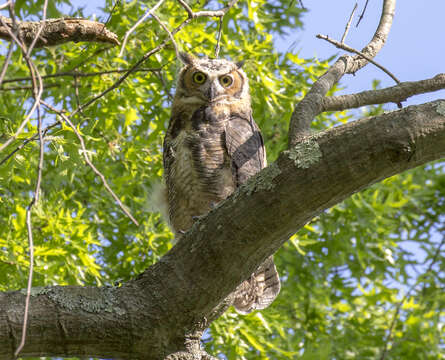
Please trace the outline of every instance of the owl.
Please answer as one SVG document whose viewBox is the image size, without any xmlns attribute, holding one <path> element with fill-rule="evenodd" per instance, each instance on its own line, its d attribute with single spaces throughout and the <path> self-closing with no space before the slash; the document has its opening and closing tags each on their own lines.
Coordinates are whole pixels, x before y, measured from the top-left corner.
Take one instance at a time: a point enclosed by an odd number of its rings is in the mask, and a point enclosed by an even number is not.
<svg viewBox="0 0 445 360">
<path fill-rule="evenodd" d="M 164 173 L 169 221 L 177 239 L 181 242 L 181 235 L 190 228 L 197 218 L 204 215 L 219 202 L 227 198 L 233 191 L 250 177 L 266 166 L 265 148 L 260 131 L 252 117 L 248 80 L 243 70 L 241 62 L 236 63 L 222 59 L 201 59 L 186 53 L 180 53 L 180 60 L 185 64 L 179 74 L 169 125 L 164 141 L 163 150 Z M 240 284 L 232 295 L 232 304 L 239 313 L 246 314 L 256 309 L 263 309 L 273 302 L 280 289 L 280 280 L 272 257 L 269 257 L 250 277 Z"/>
</svg>

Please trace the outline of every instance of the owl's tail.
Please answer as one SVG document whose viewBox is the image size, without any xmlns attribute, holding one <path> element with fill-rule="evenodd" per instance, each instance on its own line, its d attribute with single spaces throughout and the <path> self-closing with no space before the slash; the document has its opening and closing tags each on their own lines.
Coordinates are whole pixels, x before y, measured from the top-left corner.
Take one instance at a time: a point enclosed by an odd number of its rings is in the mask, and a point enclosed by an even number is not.
<svg viewBox="0 0 445 360">
<path fill-rule="evenodd" d="M 232 304 L 238 313 L 247 314 L 255 310 L 260 310 L 266 308 L 274 301 L 280 290 L 280 281 L 279 276 L 273 261 L 273 257 L 271 256 L 246 280 L 238 286 L 234 294 L 234 300 Z"/>
</svg>

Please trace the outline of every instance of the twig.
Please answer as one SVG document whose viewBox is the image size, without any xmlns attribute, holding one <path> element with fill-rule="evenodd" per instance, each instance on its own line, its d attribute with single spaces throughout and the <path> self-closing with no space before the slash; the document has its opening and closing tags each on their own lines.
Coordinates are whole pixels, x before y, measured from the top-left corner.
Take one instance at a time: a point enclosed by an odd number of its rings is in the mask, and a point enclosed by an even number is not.
<svg viewBox="0 0 445 360">
<path fill-rule="evenodd" d="M 188 14 L 189 18 L 192 19 L 199 17 L 221 17 L 225 15 L 238 1 L 239 0 L 231 0 L 229 4 L 224 8 L 218 10 L 210 11 L 202 11 L 194 12 L 187 3 L 183 0 L 178 0 L 181 6 L 185 9 Z"/>
<path fill-rule="evenodd" d="M 364 15 L 366 11 L 368 3 L 369 0 L 366 0 L 366 2 L 363 10 L 359 17 L 358 21 L 357 22 L 356 27 L 358 27 L 361 21 L 364 17 Z"/>
<path fill-rule="evenodd" d="M 391 323 L 390 327 L 389 332 L 383 344 L 385 344 L 379 359 L 381 360 L 385 360 L 388 349 L 389 342 L 392 341 L 393 331 L 399 315 L 401 308 L 406 300 L 407 300 L 411 293 L 424 277 L 431 272 L 432 268 L 436 262 L 440 253 L 442 247 L 445 243 L 445 235 L 441 241 L 441 242 L 435 252 L 435 254 L 428 267 L 421 277 L 418 277 L 417 281 L 409 288 L 407 292 L 398 304 L 395 310 Z"/>
<path fill-rule="evenodd" d="M 38 139 L 39 138 L 39 134 L 37 133 L 32 136 L 24 140 L 20 145 L 4 158 L 0 161 L 0 166 L 2 165 L 8 160 L 17 152 L 21 150 L 23 148 L 30 142 Z M 52 124 L 47 126 L 43 132 L 43 137 L 45 137 L 48 131 L 56 126 L 60 124 L 60 123 L 61 122 L 57 121 Z"/>
<path fill-rule="evenodd" d="M 43 13 L 41 22 L 36 34 L 28 49 L 27 55 L 30 56 L 31 53 L 36 43 L 40 36 L 41 32 L 42 32 L 45 25 L 46 15 L 48 0 L 45 0 L 44 2 L 43 9 Z"/>
<path fill-rule="evenodd" d="M 220 47 L 220 43 L 222 31 L 222 27 L 223 17 L 220 17 L 219 22 L 219 26 L 217 38 L 217 43 L 215 47 L 215 58 L 218 58 L 219 56 Z"/>
<path fill-rule="evenodd" d="M 178 46 L 175 40 L 173 35 L 170 31 L 166 26 L 159 18 L 155 13 L 152 13 L 152 16 L 160 25 L 167 33 L 174 46 L 176 55 L 176 58 L 179 58 L 179 53 Z"/>
<path fill-rule="evenodd" d="M 57 73 L 41 76 L 42 79 L 46 79 L 60 77 L 71 77 L 75 78 L 88 77 L 98 76 L 102 75 L 118 73 L 124 73 L 130 70 L 128 69 L 118 69 L 114 70 L 110 70 L 97 72 L 87 73 L 78 72 L 74 71 Z M 4 84 L 13 82 L 26 81 L 31 80 L 31 77 L 22 77 L 18 78 L 6 79 L 3 82 Z M 156 72 L 162 69 L 160 68 L 142 68 L 136 69 L 132 72 Z"/>
<path fill-rule="evenodd" d="M 2 10 L 10 5 L 10 1 L 8 1 L 4 4 L 0 5 L 0 10 Z"/>
<path fill-rule="evenodd" d="M 11 42 L 9 45 L 7 54 L 4 62 L 2 66 L 2 68 L 0 72 L 0 86 L 1 86 L 4 80 L 4 77 L 6 73 L 7 69 L 9 65 L 10 60 L 12 56 L 14 45 L 15 44 Z"/>
<path fill-rule="evenodd" d="M 349 52 L 357 54 L 383 71 L 389 76 L 397 83 L 399 84 L 400 82 L 391 72 L 381 65 L 373 60 L 372 57 L 369 56 L 360 51 L 353 48 L 343 43 L 341 43 L 335 40 L 330 38 L 326 35 L 317 34 L 316 37 L 327 41 L 339 48 Z"/>
<path fill-rule="evenodd" d="M 61 111 L 55 108 L 51 105 L 42 100 L 40 102 L 49 109 L 59 115 L 71 128 L 76 135 L 80 143 L 84 159 L 87 164 L 102 181 L 106 189 L 111 195 L 125 214 L 132 220 L 135 225 L 139 226 L 138 221 L 134 218 L 121 201 L 113 191 L 109 185 L 105 177 L 94 165 L 91 161 L 88 155 L 88 151 L 86 148 L 84 140 L 81 134 L 80 134 L 75 126 L 67 116 Z"/>
<path fill-rule="evenodd" d="M 343 44 L 349 31 L 350 27 L 353 17 L 358 5 L 357 2 L 356 2 L 352 11 L 350 15 L 349 19 L 345 28 L 345 30 L 341 40 L 342 45 Z"/>
<path fill-rule="evenodd" d="M 152 15 L 155 10 L 164 2 L 164 0 L 160 0 L 140 18 L 126 33 L 124 39 L 122 43 L 121 49 L 118 56 L 122 57 L 124 50 L 128 40 L 128 38 L 131 34 L 148 16 Z"/>
<path fill-rule="evenodd" d="M 31 90 L 34 88 L 31 86 L 17 86 L 13 87 L 0 87 L 0 91 L 14 91 L 27 90 Z M 49 84 L 45 85 L 45 89 L 50 88 L 59 87 L 62 85 L 58 83 L 52 83 L 54 84 Z"/>
<path fill-rule="evenodd" d="M 10 28 L 6 26 L 4 22 L 2 17 L 0 15 L 0 22 L 6 27 L 9 34 L 11 38 L 22 50 L 25 59 L 27 63 L 30 70 L 31 75 L 33 79 L 33 86 L 35 90 L 36 88 L 35 80 L 34 76 L 37 75 L 37 79 L 39 80 L 39 86 L 38 90 L 34 95 L 35 100 L 33 105 L 31 109 L 13 136 L 0 146 L 0 152 L 16 139 L 19 134 L 23 131 L 23 129 L 28 122 L 35 110 L 39 106 L 39 102 L 43 91 L 43 83 L 41 77 L 32 61 L 27 54 L 27 51 L 24 44 L 17 38 Z M 36 74 L 32 73 L 36 70 Z"/>
<path fill-rule="evenodd" d="M 399 103 L 412 96 L 435 91 L 445 89 L 445 73 L 436 75 L 432 78 L 419 81 L 409 82 L 402 82 L 397 85 L 383 89 L 365 91 L 360 93 L 327 97 L 323 98 L 322 102 L 321 111 L 340 111 L 348 109 L 357 108 L 362 106 L 387 103 L 391 102 L 395 103 Z"/>
<path fill-rule="evenodd" d="M 25 343 L 26 334 L 28 318 L 30 298 L 31 292 L 33 272 L 34 260 L 34 254 L 33 241 L 31 219 L 31 208 L 35 198 L 31 202 L 26 211 L 26 222 L 28 234 L 29 253 L 30 260 L 29 273 L 27 287 L 24 314 L 22 332 L 21 341 L 19 345 L 14 353 L 14 358 L 17 358 L 18 355 L 23 348 Z"/>
<path fill-rule="evenodd" d="M 34 250 L 32 230 L 31 215 L 32 208 L 34 204 L 38 203 L 40 196 L 40 190 L 42 174 L 42 170 L 44 157 L 44 142 L 42 134 L 42 121 L 40 109 L 40 100 L 43 90 L 43 83 L 37 68 L 28 55 L 32 52 L 30 50 L 26 51 L 26 47 L 16 38 L 14 33 L 8 29 L 12 39 L 21 47 L 23 55 L 29 69 L 32 79 L 33 95 L 37 111 L 37 126 L 39 141 L 39 161 L 37 167 L 37 177 L 35 189 L 33 197 L 26 210 L 26 219 L 30 258 L 30 263 L 28 280 L 26 294 L 25 306 L 21 339 L 20 343 L 13 356 L 16 358 L 25 345 L 28 320 L 29 308 L 33 274 L 34 260 Z M 13 11 L 13 3 L 11 3 L 10 12 L 12 19 L 15 19 L 15 15 Z M 43 12 L 44 18 L 46 15 L 46 11 L 47 1 L 45 0 Z M 31 44 L 34 44 L 40 32 L 36 32 L 36 37 Z M 32 112 L 31 110 L 29 117 Z"/>
<path fill-rule="evenodd" d="M 173 97 L 169 89 L 168 88 L 164 78 L 162 75 L 162 74 L 161 70 L 154 72 L 155 76 L 157 76 L 159 79 L 170 101 L 174 100 L 173 99 Z"/>
</svg>

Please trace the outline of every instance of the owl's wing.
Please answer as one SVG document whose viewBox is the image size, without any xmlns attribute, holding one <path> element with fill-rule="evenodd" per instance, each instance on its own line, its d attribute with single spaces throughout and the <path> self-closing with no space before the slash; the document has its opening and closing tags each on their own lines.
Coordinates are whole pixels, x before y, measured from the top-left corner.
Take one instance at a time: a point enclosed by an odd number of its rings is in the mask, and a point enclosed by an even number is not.
<svg viewBox="0 0 445 360">
<path fill-rule="evenodd" d="M 243 184 L 249 178 L 254 175 L 266 166 L 265 148 L 262 136 L 258 127 L 252 117 L 246 119 L 239 116 L 233 115 L 227 123 L 225 130 L 225 145 L 232 164 L 232 172 L 236 186 Z"/>
<path fill-rule="evenodd" d="M 227 122 L 225 133 L 226 148 L 232 162 L 232 172 L 236 181 L 237 186 L 241 185 L 250 177 L 254 175 L 266 166 L 265 149 L 262 136 L 258 127 L 251 117 L 249 120 L 234 116 Z M 232 304 L 239 313 L 246 314 L 256 310 L 264 309 L 272 303 L 280 291 L 280 281 L 279 276 L 273 261 L 273 256 L 270 256 L 249 278 L 239 285 L 235 291 Z"/>
</svg>

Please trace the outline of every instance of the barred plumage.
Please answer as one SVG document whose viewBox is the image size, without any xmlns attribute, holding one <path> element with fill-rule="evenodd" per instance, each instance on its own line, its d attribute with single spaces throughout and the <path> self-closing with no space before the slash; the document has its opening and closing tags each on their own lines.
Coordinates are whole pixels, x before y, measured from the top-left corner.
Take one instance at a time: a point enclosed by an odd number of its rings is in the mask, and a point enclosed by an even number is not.
<svg viewBox="0 0 445 360">
<path fill-rule="evenodd" d="M 218 59 L 199 59 L 181 52 L 181 59 L 185 65 L 180 72 L 169 125 L 164 141 L 164 175 L 167 188 L 168 212 L 169 220 L 177 239 L 181 239 L 181 234 L 192 226 L 195 218 L 205 214 L 217 203 L 226 198 L 242 183 L 266 166 L 265 149 L 260 131 L 252 117 L 248 80 L 239 63 Z M 262 309 L 268 306 L 278 294 L 280 289 L 280 280 L 271 256 L 246 280 L 235 290 L 233 304 L 239 313 L 248 313 L 256 309 Z"/>
</svg>

